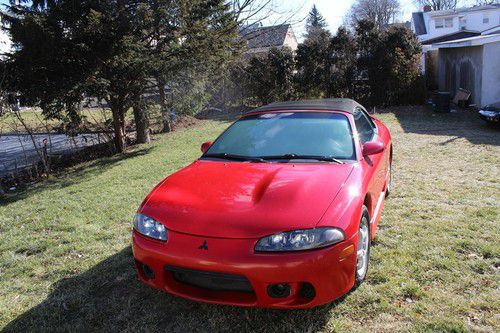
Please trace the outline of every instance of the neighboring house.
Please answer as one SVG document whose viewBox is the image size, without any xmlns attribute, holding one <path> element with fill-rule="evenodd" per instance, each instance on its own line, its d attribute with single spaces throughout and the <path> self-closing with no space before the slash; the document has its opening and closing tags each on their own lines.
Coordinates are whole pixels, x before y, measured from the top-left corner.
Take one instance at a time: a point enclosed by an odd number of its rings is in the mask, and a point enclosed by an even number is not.
<svg viewBox="0 0 500 333">
<path fill-rule="evenodd" d="M 294 53 L 298 47 L 298 43 L 292 28 L 291 24 L 281 24 L 283 25 L 267 26 L 265 27 L 256 25 L 252 25 L 242 28 L 239 36 L 247 42 L 247 49 L 245 53 L 252 56 L 265 54 L 272 48 L 276 48 L 281 49 L 286 47 L 290 48 Z"/>
<path fill-rule="evenodd" d="M 421 59 L 422 71 L 425 75 L 429 84 L 443 91 L 450 91 L 452 98 L 460 87 L 471 91 L 471 101 L 479 106 L 500 101 L 500 63 L 499 59 L 500 49 L 500 4 L 493 4 L 452 10 L 446 10 L 432 11 L 427 5 L 423 12 L 412 13 L 411 28 L 422 43 L 422 55 Z"/>
<path fill-rule="evenodd" d="M 403 27 L 409 29 L 411 29 L 411 23 L 410 21 L 406 21 L 404 22 L 400 22 L 390 23 L 382 27 L 383 29 L 393 27 Z"/>
<path fill-rule="evenodd" d="M 490 5 L 476 6 L 468 8 L 461 8 L 453 10 L 446 10 L 432 11 L 427 5 L 422 12 L 416 12 L 412 13 L 411 28 L 415 33 L 422 44 L 426 45 L 441 42 L 480 35 L 482 32 L 500 27 L 500 4 L 494 4 Z"/>
<path fill-rule="evenodd" d="M 471 91 L 471 101 L 479 106 L 500 102 L 500 33 L 495 34 L 488 34 L 434 44 L 431 46 L 438 51 L 438 79 L 439 89 L 443 91 L 449 91 L 453 97 L 459 87 Z"/>
</svg>

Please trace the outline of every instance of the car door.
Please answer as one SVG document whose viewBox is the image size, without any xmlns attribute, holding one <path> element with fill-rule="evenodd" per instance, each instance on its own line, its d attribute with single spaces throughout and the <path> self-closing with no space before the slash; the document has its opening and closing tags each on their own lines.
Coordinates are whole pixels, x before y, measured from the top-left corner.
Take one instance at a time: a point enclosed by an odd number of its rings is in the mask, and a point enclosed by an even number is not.
<svg viewBox="0 0 500 333">
<path fill-rule="evenodd" d="M 367 190 L 370 197 L 371 206 L 370 212 L 370 216 L 373 217 L 373 211 L 379 200 L 385 184 L 385 178 L 386 174 L 384 164 L 384 152 L 364 157 L 361 161 L 365 170 L 365 177 L 367 177 Z M 369 141 L 377 140 L 378 132 L 377 128 L 365 110 L 359 107 L 356 107 L 353 114 L 356 128 L 361 145 Z"/>
</svg>

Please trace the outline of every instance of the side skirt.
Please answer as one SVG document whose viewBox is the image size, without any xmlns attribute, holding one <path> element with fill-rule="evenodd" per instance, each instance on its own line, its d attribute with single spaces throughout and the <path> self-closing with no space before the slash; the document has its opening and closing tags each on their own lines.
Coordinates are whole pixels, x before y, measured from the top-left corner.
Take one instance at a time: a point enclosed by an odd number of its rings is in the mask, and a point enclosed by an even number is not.
<svg viewBox="0 0 500 333">
<path fill-rule="evenodd" d="M 373 212 L 373 215 L 370 222 L 372 239 L 374 237 L 377 225 L 380 218 L 381 212 L 383 205 L 385 197 L 385 191 L 382 191 L 379 196 L 376 207 L 375 208 Z"/>
</svg>

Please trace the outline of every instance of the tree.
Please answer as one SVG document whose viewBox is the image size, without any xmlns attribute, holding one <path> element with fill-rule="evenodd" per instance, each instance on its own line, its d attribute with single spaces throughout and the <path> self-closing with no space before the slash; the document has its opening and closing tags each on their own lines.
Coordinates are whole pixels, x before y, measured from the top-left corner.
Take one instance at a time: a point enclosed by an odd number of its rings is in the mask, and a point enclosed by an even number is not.
<svg viewBox="0 0 500 333">
<path fill-rule="evenodd" d="M 457 0 L 414 0 L 414 1 L 418 6 L 422 8 L 425 6 L 430 6 L 432 10 L 436 11 L 438 10 L 455 9 L 457 6 Z"/>
<path fill-rule="evenodd" d="M 297 89 L 296 89 L 300 96 L 305 97 L 321 97 L 325 96 L 327 88 L 326 87 L 330 73 L 330 64 L 329 49 L 331 34 L 326 28 L 326 22 L 314 4 L 307 18 L 305 39 L 303 43 L 299 45 L 296 52 L 297 74 L 295 78 Z"/>
<path fill-rule="evenodd" d="M 168 5 L 159 5 L 163 2 L 159 1 L 151 14 L 153 17 L 151 29 L 155 40 L 162 41 L 152 43 L 151 48 L 154 55 L 154 76 L 157 83 L 164 122 L 163 131 L 166 132 L 170 131 L 169 116 L 169 108 L 173 108 L 172 97 L 168 102 L 165 92 L 165 87 L 175 93 L 177 87 L 197 89 L 196 95 L 204 87 L 200 83 L 206 83 L 207 77 L 214 76 L 216 72 L 220 71 L 224 63 L 239 53 L 235 40 L 239 24 L 238 19 L 239 15 L 248 15 L 249 7 L 257 0 L 245 0 L 228 2 L 219 0 L 217 1 L 197 1 L 203 6 L 196 6 L 196 1 L 190 5 L 188 0 L 186 5 L 182 7 L 181 16 Z M 177 110 L 182 109 L 185 105 L 180 105 L 188 99 L 190 90 L 184 90 L 180 98 L 181 103 L 177 103 Z"/>
<path fill-rule="evenodd" d="M 361 78 L 366 78 L 368 82 L 369 92 L 369 96 L 367 99 L 371 105 L 376 105 L 376 88 L 379 84 L 383 84 L 383 78 L 378 74 L 379 68 L 379 64 L 378 60 L 381 41 L 381 37 L 380 30 L 377 26 L 374 21 L 366 19 L 357 22 L 355 30 L 358 51 L 357 66 L 358 76 Z"/>
<path fill-rule="evenodd" d="M 351 7 L 348 14 L 348 18 L 351 24 L 354 25 L 361 20 L 370 20 L 376 23 L 376 24 L 380 29 L 395 21 L 400 9 L 400 5 L 398 0 L 356 0 Z"/>
<path fill-rule="evenodd" d="M 125 1 L 62 0 L 46 2 L 34 2 L 32 6 L 10 6 L 10 14 L 6 17 L 16 49 L 10 56 L 10 66 L 16 73 L 11 89 L 26 95 L 31 103 L 40 105 L 47 116 L 57 116 L 66 111 L 77 122 L 80 103 L 87 96 L 93 96 L 106 101 L 112 112 L 116 151 L 121 152 L 125 151 L 125 116 L 128 109 L 135 107 L 137 116 L 142 112 L 141 97 L 151 86 L 151 77 L 173 78 L 175 71 L 192 65 L 199 67 L 220 57 L 222 49 L 235 38 L 237 27 L 229 5 L 223 0 L 175 0 L 169 1 L 151 0 Z M 143 123 L 138 121 L 136 126 Z"/>
<path fill-rule="evenodd" d="M 306 43 L 315 39 L 321 36 L 326 31 L 326 25 L 327 27 L 326 21 L 323 17 L 319 12 L 315 4 L 311 10 L 308 15 L 306 23 L 306 28 L 305 41 Z"/>
<path fill-rule="evenodd" d="M 321 31 L 314 39 L 306 39 L 303 44 L 299 44 L 296 52 L 297 72 L 296 78 L 297 86 L 297 90 L 300 96 L 309 98 L 314 97 L 319 98 L 324 97 L 327 93 L 327 86 L 330 81 L 329 79 L 331 75 L 330 42 L 331 34 L 327 31 Z"/>
<path fill-rule="evenodd" d="M 377 92 L 376 101 L 378 105 L 392 105 L 400 103 L 414 103 L 423 99 L 422 93 L 424 85 L 422 80 L 420 66 L 421 46 L 417 38 L 413 32 L 407 28 L 398 26 L 394 26 L 384 31 L 378 53 L 379 75 L 384 78 L 384 85 L 379 85 L 375 91 Z"/>
<path fill-rule="evenodd" d="M 292 51 L 287 48 L 282 49 L 272 48 L 265 57 L 253 57 L 246 69 L 247 75 L 247 81 L 246 85 L 254 98 L 261 104 L 267 104 L 271 102 L 283 100 L 288 100 L 292 98 L 294 94 L 293 80 L 294 72 L 294 57 Z"/>
<path fill-rule="evenodd" d="M 421 47 L 418 40 L 412 31 L 404 27 L 391 27 L 382 31 L 378 29 L 374 22 L 367 20 L 361 20 L 356 27 L 356 37 L 358 48 L 358 70 L 361 76 L 367 76 L 370 96 L 369 100 L 371 105 L 384 105 L 405 104 L 417 101 L 422 98 L 422 93 L 423 88 L 419 63 Z"/>
<path fill-rule="evenodd" d="M 150 138 L 149 121 L 148 114 L 146 110 L 147 106 L 142 96 L 138 96 L 134 105 L 133 106 L 133 110 L 134 120 L 136 127 L 136 139 L 137 143 L 149 143 L 151 139 Z"/>
<path fill-rule="evenodd" d="M 344 27 L 340 27 L 335 36 L 331 39 L 330 46 L 331 68 L 332 72 L 331 83 L 328 87 L 327 92 L 328 97 L 354 97 L 354 83 L 356 75 L 356 59 L 357 49 L 356 40 L 349 30 Z"/>
</svg>

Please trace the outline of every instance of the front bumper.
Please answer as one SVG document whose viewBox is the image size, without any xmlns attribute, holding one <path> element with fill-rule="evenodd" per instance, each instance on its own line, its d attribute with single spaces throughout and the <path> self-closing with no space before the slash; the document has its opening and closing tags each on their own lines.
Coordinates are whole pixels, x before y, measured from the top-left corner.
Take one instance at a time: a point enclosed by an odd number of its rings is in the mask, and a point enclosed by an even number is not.
<svg viewBox="0 0 500 333">
<path fill-rule="evenodd" d="M 169 238 L 167 242 L 154 241 L 133 231 L 133 251 L 138 273 L 142 281 L 148 285 L 185 298 L 205 302 L 231 305 L 276 308 L 308 308 L 328 303 L 348 292 L 354 285 L 356 258 L 355 247 L 357 235 L 339 244 L 322 249 L 292 253 L 254 253 L 255 239 L 229 239 L 200 237 L 169 231 Z M 220 273 L 234 275 L 246 278 L 251 284 L 251 292 L 228 290 L 213 290 L 180 282 L 169 266 L 212 273 Z M 268 286 L 279 283 L 288 283 L 291 289 L 289 296 L 282 298 L 274 298 L 268 295 Z M 315 291 L 314 295 L 305 297 L 302 292 L 305 285 L 312 285 Z M 144 272 L 142 265 L 146 265 L 154 271 L 154 277 Z"/>
</svg>

